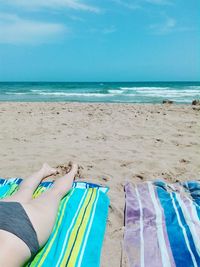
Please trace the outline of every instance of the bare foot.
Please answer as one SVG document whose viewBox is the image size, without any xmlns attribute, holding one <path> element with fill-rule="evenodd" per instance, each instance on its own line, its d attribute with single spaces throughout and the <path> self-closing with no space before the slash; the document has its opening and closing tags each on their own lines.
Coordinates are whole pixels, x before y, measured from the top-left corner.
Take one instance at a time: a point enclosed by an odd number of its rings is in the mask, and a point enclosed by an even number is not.
<svg viewBox="0 0 200 267">
<path fill-rule="evenodd" d="M 49 176 L 54 175 L 58 173 L 57 169 L 51 167 L 46 163 L 44 163 L 40 171 L 41 171 L 42 175 L 44 178 Z"/>
<path fill-rule="evenodd" d="M 69 172 L 65 175 L 64 176 L 67 180 L 66 182 L 68 183 L 70 187 L 69 189 L 71 188 L 76 175 L 77 175 L 78 169 L 78 165 L 74 163 L 70 162 L 69 164 L 70 168 L 71 168 Z"/>
<path fill-rule="evenodd" d="M 55 178 L 54 187 L 59 193 L 63 194 L 70 190 L 72 188 L 73 182 L 78 170 L 78 165 L 76 164 L 71 164 L 71 168 L 70 171 L 63 176 L 56 179 Z"/>
</svg>

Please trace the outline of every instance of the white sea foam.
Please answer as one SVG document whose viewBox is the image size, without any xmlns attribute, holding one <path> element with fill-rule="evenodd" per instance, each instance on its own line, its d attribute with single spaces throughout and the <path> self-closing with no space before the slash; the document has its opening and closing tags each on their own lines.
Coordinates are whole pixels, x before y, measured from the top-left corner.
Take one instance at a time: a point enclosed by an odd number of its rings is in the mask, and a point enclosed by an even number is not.
<svg viewBox="0 0 200 267">
<path fill-rule="evenodd" d="M 59 92 L 41 92 L 38 94 L 42 95 L 51 96 L 73 96 L 88 97 L 102 97 L 109 96 L 111 95 L 99 93 L 75 93 Z"/>
<path fill-rule="evenodd" d="M 119 90 L 116 89 L 112 90 L 108 90 L 109 93 L 114 94 L 123 94 L 125 92 L 123 90 Z"/>
<path fill-rule="evenodd" d="M 200 86 L 188 86 L 185 88 L 191 88 L 196 90 L 200 90 Z"/>
<path fill-rule="evenodd" d="M 41 92 L 45 92 L 47 90 L 37 89 L 32 89 L 31 92 L 36 93 Z"/>
<path fill-rule="evenodd" d="M 89 101 L 112 102 L 128 102 L 140 103 L 161 102 L 162 99 L 169 99 L 174 101 L 178 103 L 191 103 L 192 99 L 196 99 L 200 98 L 200 86 L 181 86 L 177 85 L 171 86 L 165 83 L 165 87 L 149 86 L 142 86 L 144 87 L 135 86 L 123 87 L 115 86 L 107 88 L 107 92 L 101 92 L 99 87 L 89 88 L 85 87 L 75 88 L 65 88 L 62 86 L 57 86 L 56 88 L 52 88 L 47 86 L 28 87 L 24 89 L 13 90 L 3 93 L 9 95 L 7 98 L 10 99 L 13 95 L 13 99 L 19 100 L 24 98 L 25 99 L 29 98 L 34 100 L 38 98 L 44 100 L 67 100 L 71 101 L 75 100 L 80 101 Z M 104 85 L 103 83 L 98 85 Z"/>
<path fill-rule="evenodd" d="M 7 92 L 4 94 L 11 95 L 26 95 L 30 93 L 26 92 Z"/>
<path fill-rule="evenodd" d="M 125 90 L 134 90 L 138 91 L 149 90 L 158 90 L 169 89 L 169 87 L 120 87 L 120 89 Z"/>
<path fill-rule="evenodd" d="M 191 99 L 186 99 L 184 98 L 180 99 L 182 98 L 178 99 L 171 99 L 178 103 L 191 103 Z"/>
<path fill-rule="evenodd" d="M 131 96 L 137 96 L 137 94 L 135 93 L 128 93 L 130 94 L 127 94 L 123 95 L 128 97 Z"/>
<path fill-rule="evenodd" d="M 149 96 L 153 95 L 158 96 L 168 96 L 166 95 L 171 96 L 196 96 L 200 95 L 200 91 L 196 90 L 161 90 L 163 91 L 159 90 L 145 90 L 147 91 L 143 91 L 141 92 L 137 91 L 137 94 L 138 92 L 141 96 L 144 95 Z"/>
</svg>

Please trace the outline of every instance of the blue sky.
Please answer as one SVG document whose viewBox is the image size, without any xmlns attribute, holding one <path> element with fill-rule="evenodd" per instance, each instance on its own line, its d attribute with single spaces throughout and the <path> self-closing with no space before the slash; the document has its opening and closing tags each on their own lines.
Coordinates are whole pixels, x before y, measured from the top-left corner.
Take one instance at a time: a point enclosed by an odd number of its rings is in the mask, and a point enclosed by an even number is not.
<svg viewBox="0 0 200 267">
<path fill-rule="evenodd" d="M 200 2 L 196 0 L 185 1 L 181 0 L 73 0 L 0 0 L 0 81 L 173 81 L 200 80 L 200 29 L 199 25 L 200 17 L 199 13 L 200 7 Z"/>
</svg>

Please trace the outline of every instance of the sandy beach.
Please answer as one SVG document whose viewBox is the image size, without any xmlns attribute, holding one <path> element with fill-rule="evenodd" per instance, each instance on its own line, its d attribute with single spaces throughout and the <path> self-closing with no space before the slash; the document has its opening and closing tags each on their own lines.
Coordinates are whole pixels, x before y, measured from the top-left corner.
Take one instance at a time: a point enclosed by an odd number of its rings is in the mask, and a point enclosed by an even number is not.
<svg viewBox="0 0 200 267">
<path fill-rule="evenodd" d="M 0 106 L 0 177 L 25 177 L 40 167 L 44 161 L 53 166 L 66 163 L 70 160 L 77 162 L 82 168 L 81 175 L 83 180 L 102 184 L 110 187 L 109 195 L 110 203 L 106 234 L 103 247 L 101 263 L 101 267 L 116 266 L 126 266 L 122 251 L 123 226 L 124 218 L 124 185 L 126 181 L 139 182 L 161 178 L 171 182 L 200 179 L 200 110 L 194 110 L 194 106 L 190 105 L 114 104 L 53 103 L 1 103 Z"/>
</svg>

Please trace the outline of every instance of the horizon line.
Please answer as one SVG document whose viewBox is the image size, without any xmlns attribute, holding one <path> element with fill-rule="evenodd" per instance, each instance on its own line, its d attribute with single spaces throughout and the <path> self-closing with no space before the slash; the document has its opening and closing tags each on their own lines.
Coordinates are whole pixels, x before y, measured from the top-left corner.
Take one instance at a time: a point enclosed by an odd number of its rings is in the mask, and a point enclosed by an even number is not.
<svg viewBox="0 0 200 267">
<path fill-rule="evenodd" d="M 0 83 L 143 83 L 147 82 L 154 83 L 152 82 L 156 83 L 163 82 L 167 83 L 174 82 L 189 82 L 187 83 L 195 82 L 199 83 L 200 81 L 194 80 L 161 80 L 154 80 L 156 81 L 151 80 L 141 81 L 143 80 L 138 81 L 140 80 L 133 81 L 129 80 L 125 81 L 100 81 L 102 80 L 98 81 L 98 80 L 96 81 L 0 81 Z"/>
</svg>

